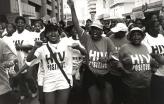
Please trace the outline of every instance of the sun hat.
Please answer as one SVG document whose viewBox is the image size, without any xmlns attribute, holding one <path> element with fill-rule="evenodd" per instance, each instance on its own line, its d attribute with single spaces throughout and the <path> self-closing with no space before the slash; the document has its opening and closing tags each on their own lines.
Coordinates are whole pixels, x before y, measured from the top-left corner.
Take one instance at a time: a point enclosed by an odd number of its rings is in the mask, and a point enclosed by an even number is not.
<svg viewBox="0 0 164 104">
<path fill-rule="evenodd" d="M 121 31 L 126 31 L 124 32 L 128 31 L 128 27 L 123 23 L 117 23 L 116 26 L 111 29 L 111 31 L 115 33 Z"/>
<path fill-rule="evenodd" d="M 103 26 L 100 22 L 99 20 L 95 20 L 95 22 L 94 20 L 91 26 L 92 27 L 96 27 L 103 30 Z"/>
</svg>

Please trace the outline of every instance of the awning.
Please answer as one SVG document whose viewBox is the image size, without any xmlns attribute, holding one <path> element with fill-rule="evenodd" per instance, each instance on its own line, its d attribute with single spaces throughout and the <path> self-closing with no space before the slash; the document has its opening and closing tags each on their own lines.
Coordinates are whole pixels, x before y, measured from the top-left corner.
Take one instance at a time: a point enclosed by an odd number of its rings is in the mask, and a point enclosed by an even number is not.
<svg viewBox="0 0 164 104">
<path fill-rule="evenodd" d="M 145 9 L 145 11 L 144 12 L 152 12 L 152 11 L 158 11 L 162 9 L 162 1 L 157 1 L 158 2 L 150 3 L 151 4 L 143 5 L 143 6 L 140 6 L 133 9 L 132 12 L 139 12 L 139 11 L 143 11 L 143 9 Z M 147 6 L 145 7 L 145 6 Z M 145 8 L 146 8 L 146 9 Z"/>
</svg>

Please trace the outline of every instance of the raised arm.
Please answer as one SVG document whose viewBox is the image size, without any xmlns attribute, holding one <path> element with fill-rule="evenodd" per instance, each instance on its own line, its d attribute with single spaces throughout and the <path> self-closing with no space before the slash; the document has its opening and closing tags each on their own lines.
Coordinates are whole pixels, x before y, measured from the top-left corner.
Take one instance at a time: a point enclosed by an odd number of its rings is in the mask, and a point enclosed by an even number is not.
<svg viewBox="0 0 164 104">
<path fill-rule="evenodd" d="M 80 27 L 79 22 L 77 17 L 75 8 L 73 0 L 68 0 L 67 2 L 71 10 L 72 18 L 73 23 L 76 30 L 78 34 L 78 35 L 80 39 L 83 32 L 83 29 Z"/>
</svg>

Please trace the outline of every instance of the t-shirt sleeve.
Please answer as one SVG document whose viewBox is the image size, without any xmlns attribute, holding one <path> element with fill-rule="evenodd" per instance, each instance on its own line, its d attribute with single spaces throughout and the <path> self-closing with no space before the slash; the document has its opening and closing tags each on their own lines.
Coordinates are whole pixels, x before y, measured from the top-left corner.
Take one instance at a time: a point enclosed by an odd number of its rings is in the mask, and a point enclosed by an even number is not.
<svg viewBox="0 0 164 104">
<path fill-rule="evenodd" d="M 34 56 L 36 56 L 39 61 L 41 58 L 41 54 L 42 56 L 43 49 L 41 47 L 39 48 L 35 51 Z"/>
<path fill-rule="evenodd" d="M 152 53 L 152 49 L 147 38 L 146 36 L 142 42 L 142 44 L 146 46 L 148 50 L 149 53 Z"/>
</svg>

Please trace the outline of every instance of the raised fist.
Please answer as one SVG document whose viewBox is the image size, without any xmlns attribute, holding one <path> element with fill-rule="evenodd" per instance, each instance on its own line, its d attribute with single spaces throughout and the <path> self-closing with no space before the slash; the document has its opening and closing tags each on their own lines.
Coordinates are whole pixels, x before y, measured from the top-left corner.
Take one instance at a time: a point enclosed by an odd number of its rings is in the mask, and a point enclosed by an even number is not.
<svg viewBox="0 0 164 104">
<path fill-rule="evenodd" d="M 73 0 L 67 0 L 67 4 L 71 7 L 75 5 L 74 4 Z"/>
</svg>

